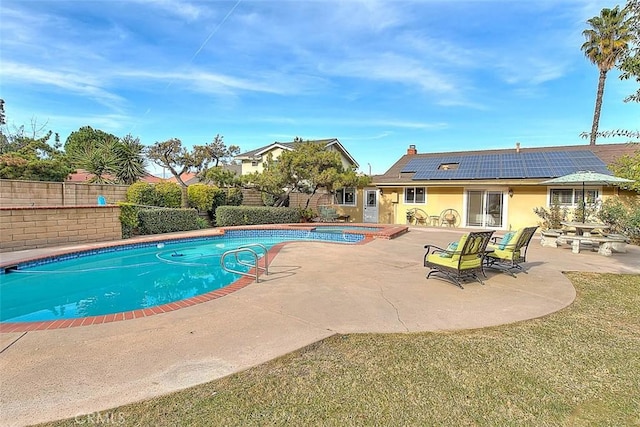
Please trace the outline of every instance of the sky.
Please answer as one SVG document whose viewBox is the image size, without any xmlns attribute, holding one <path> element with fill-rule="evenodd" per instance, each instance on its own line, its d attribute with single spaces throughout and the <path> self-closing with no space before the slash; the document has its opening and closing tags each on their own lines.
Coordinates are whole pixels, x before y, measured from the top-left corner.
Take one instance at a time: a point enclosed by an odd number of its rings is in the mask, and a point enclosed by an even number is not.
<svg viewBox="0 0 640 427">
<path fill-rule="evenodd" d="M 598 73 L 580 49 L 587 20 L 606 7 L 624 6 L 624 2 L 580 0 L 355 1 L 185 0 L 45 0 L 3 0 L 0 4 L 0 96 L 4 101 L 8 129 L 36 124 L 59 134 L 63 143 L 70 133 L 86 125 L 122 137 L 130 133 L 146 145 L 178 137 L 187 147 L 209 143 L 219 133 L 227 145 L 237 145 L 244 152 L 279 141 L 337 138 L 355 159 L 364 173 L 382 174 L 414 144 L 419 153 L 511 148 L 518 142 L 524 147 L 589 144 L 578 135 L 591 129 Z M 638 88 L 636 82 L 620 81 L 615 69 L 607 77 L 600 130 L 640 128 L 640 104 L 622 101 Z M 624 142 L 607 138 L 598 143 Z"/>
</svg>

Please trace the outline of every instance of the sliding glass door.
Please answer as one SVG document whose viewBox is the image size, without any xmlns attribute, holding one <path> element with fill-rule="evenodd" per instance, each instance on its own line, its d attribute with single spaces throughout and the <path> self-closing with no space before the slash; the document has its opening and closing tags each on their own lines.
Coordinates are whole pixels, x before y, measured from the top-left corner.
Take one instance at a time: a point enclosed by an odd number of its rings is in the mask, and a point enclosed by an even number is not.
<svg viewBox="0 0 640 427">
<path fill-rule="evenodd" d="M 466 218 L 466 226 L 471 227 L 496 228 L 503 228 L 504 216 L 504 193 L 500 191 L 470 190 L 467 193 Z"/>
</svg>

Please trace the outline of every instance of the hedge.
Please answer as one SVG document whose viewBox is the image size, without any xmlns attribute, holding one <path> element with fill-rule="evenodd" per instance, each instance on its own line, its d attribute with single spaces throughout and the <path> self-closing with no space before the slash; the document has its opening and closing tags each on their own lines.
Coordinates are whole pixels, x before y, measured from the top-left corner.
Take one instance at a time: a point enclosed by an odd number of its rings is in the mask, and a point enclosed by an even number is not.
<svg viewBox="0 0 640 427">
<path fill-rule="evenodd" d="M 216 226 L 223 226 L 251 225 L 268 224 L 299 223 L 301 218 L 299 210 L 295 208 L 277 207 L 263 207 L 241 206 L 220 206 L 215 210 L 216 218 Z"/>
<path fill-rule="evenodd" d="M 181 231 L 195 230 L 201 228 L 198 214 L 195 209 L 154 208 L 156 209 L 139 209 L 138 217 L 139 221 L 138 230 L 140 234 L 157 234 Z"/>
</svg>

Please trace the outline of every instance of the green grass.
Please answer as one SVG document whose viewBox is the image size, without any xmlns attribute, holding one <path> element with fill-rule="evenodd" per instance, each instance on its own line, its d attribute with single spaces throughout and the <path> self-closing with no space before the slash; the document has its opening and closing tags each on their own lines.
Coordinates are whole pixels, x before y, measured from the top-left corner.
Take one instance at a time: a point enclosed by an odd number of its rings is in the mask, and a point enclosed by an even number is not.
<svg viewBox="0 0 640 427">
<path fill-rule="evenodd" d="M 566 309 L 543 318 L 504 326 L 462 332 L 397 334 L 364 334 L 335 336 L 255 368 L 179 392 L 101 413 L 130 426 L 185 426 L 344 425 L 541 426 L 619 426 L 640 425 L 640 275 L 568 274 L 578 292 L 576 302 Z M 49 426 L 77 425 L 79 419 L 45 424 Z"/>
</svg>

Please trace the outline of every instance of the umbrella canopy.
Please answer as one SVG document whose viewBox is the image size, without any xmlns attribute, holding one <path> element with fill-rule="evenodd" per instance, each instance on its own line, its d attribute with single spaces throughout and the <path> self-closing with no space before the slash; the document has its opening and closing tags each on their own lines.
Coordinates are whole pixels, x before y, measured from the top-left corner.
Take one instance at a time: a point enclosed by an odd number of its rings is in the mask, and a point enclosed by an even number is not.
<svg viewBox="0 0 640 427">
<path fill-rule="evenodd" d="M 543 181 L 542 184 L 548 184 L 552 185 L 557 184 L 581 184 L 582 186 L 583 207 L 582 212 L 582 222 L 585 222 L 585 185 L 618 185 L 635 182 L 632 180 L 590 171 L 579 171 L 574 173 Z"/>
<path fill-rule="evenodd" d="M 541 184 L 571 184 L 596 185 L 616 185 L 635 182 L 632 180 L 590 171 L 579 171 L 574 173 L 562 176 L 545 181 Z"/>
</svg>

